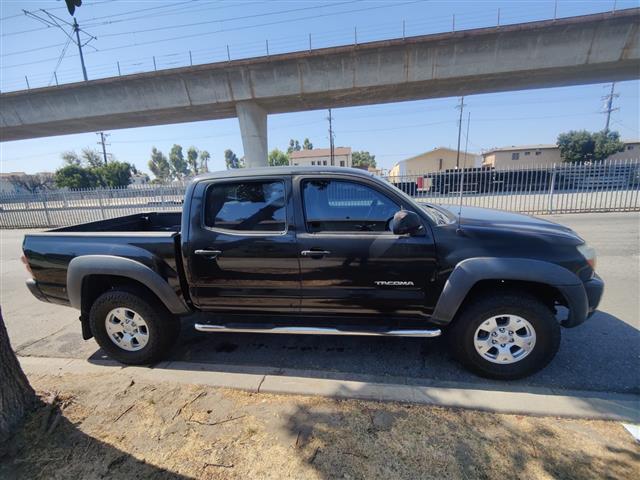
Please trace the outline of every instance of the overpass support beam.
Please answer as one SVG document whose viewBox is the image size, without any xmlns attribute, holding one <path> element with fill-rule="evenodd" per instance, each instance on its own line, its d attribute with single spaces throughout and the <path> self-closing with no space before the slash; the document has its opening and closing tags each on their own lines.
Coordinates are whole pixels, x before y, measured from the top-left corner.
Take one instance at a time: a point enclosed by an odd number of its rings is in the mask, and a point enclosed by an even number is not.
<svg viewBox="0 0 640 480">
<path fill-rule="evenodd" d="M 267 112 L 256 103 L 251 101 L 246 101 L 236 103 L 236 110 L 239 122 L 244 151 L 245 165 L 249 168 L 267 166 L 268 149 L 267 136 Z"/>
</svg>

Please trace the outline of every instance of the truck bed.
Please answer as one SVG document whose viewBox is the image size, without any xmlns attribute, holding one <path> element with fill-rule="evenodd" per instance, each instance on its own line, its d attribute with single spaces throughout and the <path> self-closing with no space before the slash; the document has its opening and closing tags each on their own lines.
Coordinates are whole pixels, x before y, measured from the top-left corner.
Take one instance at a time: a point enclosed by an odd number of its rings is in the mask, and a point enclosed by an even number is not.
<svg viewBox="0 0 640 480">
<path fill-rule="evenodd" d="M 125 216 L 25 235 L 23 250 L 33 275 L 34 283 L 28 286 L 37 297 L 52 303 L 68 305 L 69 299 L 66 287 L 68 265 L 74 257 L 86 255 L 109 255 L 133 259 L 157 272 L 176 292 L 180 293 L 179 266 L 178 267 L 179 248 L 177 244 L 180 230 L 181 212 L 150 212 Z"/>
<path fill-rule="evenodd" d="M 50 230 L 50 232 L 175 232 L 180 232 L 181 212 L 149 212 L 119 217 L 111 219 L 98 221 Z"/>
</svg>

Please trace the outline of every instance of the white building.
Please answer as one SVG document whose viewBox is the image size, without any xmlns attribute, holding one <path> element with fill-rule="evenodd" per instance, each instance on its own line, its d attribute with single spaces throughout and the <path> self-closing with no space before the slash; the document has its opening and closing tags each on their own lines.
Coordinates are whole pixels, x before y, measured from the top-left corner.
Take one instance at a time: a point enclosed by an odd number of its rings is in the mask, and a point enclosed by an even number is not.
<svg viewBox="0 0 640 480">
<path fill-rule="evenodd" d="M 323 148 L 321 149 L 302 150 L 292 152 L 289 156 L 290 165 L 295 166 L 331 166 L 331 150 L 328 148 Z M 350 147 L 334 147 L 334 166 L 348 167 L 352 167 L 352 151 Z"/>
</svg>

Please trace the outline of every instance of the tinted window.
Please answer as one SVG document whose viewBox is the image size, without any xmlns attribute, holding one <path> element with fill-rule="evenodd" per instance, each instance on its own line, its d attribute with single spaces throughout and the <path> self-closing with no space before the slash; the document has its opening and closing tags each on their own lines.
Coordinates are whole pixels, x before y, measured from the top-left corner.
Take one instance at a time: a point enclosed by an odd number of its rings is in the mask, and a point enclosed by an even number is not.
<svg viewBox="0 0 640 480">
<path fill-rule="evenodd" d="M 365 185 L 353 182 L 333 180 L 311 180 L 303 182 L 303 197 L 307 230 L 311 232 L 328 231 L 347 231 L 356 232 L 379 231 L 388 231 L 388 221 L 401 208 L 386 196 Z"/>
<path fill-rule="evenodd" d="M 244 182 L 215 184 L 207 189 L 205 211 L 205 226 L 224 229 L 243 231 L 273 231 L 280 232 L 285 230 L 285 200 L 284 183 L 277 181 L 270 181 L 266 182 Z"/>
</svg>

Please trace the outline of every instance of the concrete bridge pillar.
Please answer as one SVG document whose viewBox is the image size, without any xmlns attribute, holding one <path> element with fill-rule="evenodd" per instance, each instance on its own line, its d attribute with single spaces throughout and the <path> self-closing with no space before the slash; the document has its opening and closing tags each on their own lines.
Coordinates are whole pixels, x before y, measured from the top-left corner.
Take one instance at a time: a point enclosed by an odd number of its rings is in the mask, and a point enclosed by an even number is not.
<svg viewBox="0 0 640 480">
<path fill-rule="evenodd" d="M 251 101 L 236 103 L 236 110 L 239 122 L 244 152 L 245 166 L 249 168 L 267 166 L 268 151 L 267 134 L 267 112 L 256 103 Z"/>
</svg>

